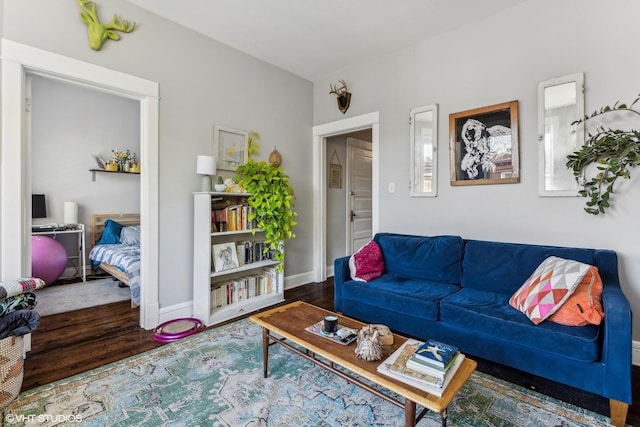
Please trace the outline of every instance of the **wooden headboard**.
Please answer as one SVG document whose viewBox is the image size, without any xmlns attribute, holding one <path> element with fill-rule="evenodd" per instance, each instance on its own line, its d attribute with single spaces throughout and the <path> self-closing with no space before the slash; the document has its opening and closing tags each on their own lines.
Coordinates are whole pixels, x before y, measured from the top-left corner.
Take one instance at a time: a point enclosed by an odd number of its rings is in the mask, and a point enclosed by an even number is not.
<svg viewBox="0 0 640 427">
<path fill-rule="evenodd" d="M 104 230 L 106 220 L 110 219 L 119 223 L 125 226 L 136 225 L 140 224 L 140 213 L 112 213 L 110 214 L 95 214 L 91 215 L 90 232 L 90 244 L 89 248 L 93 248 Z"/>
</svg>

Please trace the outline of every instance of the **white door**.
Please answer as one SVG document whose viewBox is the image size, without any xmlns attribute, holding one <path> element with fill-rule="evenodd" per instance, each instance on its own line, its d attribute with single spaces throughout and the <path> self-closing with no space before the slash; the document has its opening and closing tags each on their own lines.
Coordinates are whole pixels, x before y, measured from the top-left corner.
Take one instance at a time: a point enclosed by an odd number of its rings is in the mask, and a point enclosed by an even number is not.
<svg viewBox="0 0 640 427">
<path fill-rule="evenodd" d="M 372 236 L 372 151 L 370 142 L 348 137 L 347 142 L 348 173 L 347 192 L 347 235 L 348 239 L 347 243 L 348 253 L 352 254 L 371 240 Z"/>
</svg>

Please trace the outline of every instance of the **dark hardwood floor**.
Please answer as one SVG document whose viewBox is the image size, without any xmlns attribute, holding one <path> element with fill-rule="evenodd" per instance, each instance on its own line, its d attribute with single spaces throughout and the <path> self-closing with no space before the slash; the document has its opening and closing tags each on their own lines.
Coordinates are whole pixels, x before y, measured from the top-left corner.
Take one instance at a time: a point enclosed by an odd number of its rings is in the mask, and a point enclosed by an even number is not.
<svg viewBox="0 0 640 427">
<path fill-rule="evenodd" d="M 22 391 L 24 391 L 137 354 L 162 345 L 152 339 L 152 332 L 139 328 L 139 310 L 130 308 L 129 301 L 111 304 L 43 317 L 37 330 L 32 333 L 32 350 L 27 354 Z M 608 416 L 609 408 L 607 399 L 483 360 L 474 357 L 478 362 L 478 370 L 567 402 Z M 302 300 L 327 309 L 333 309 L 333 283 L 331 279 L 321 284 L 308 284 L 285 292 L 286 302 Z M 629 409 L 627 424 L 640 427 L 640 367 L 633 366 L 633 392 L 634 400 Z"/>
</svg>

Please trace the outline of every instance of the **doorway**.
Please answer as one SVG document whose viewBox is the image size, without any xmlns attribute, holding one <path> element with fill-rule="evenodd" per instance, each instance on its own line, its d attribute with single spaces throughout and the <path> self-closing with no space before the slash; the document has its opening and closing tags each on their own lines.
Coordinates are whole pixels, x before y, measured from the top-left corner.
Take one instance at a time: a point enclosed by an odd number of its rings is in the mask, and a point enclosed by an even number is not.
<svg viewBox="0 0 640 427">
<path fill-rule="evenodd" d="M 2 96 L 3 100 L 2 117 L 2 144 L 0 152 L 1 204 L 1 219 L 0 278 L 5 279 L 21 277 L 30 272 L 31 252 L 31 198 L 26 196 L 31 192 L 31 155 L 28 140 L 25 110 L 27 106 L 25 83 L 27 75 L 38 75 L 140 101 L 140 141 L 141 147 L 140 200 L 141 230 L 141 284 L 140 326 L 148 330 L 159 324 L 158 250 L 158 129 L 158 118 L 159 88 L 158 83 L 7 40 L 2 38 Z"/>
<path fill-rule="evenodd" d="M 327 161 L 330 173 L 328 180 L 326 211 L 327 233 L 327 264 L 326 269 L 328 278 L 333 275 L 333 261 L 337 258 L 352 254 L 371 238 L 372 234 L 371 216 L 372 190 L 372 172 L 371 127 L 360 131 L 331 136 L 326 139 Z"/>
<path fill-rule="evenodd" d="M 47 278 L 47 289 L 42 290 L 38 297 L 39 313 L 43 314 L 104 304 L 115 300 L 130 299 L 133 290 L 120 288 L 104 274 L 93 275 L 88 258 L 93 234 L 91 218 L 93 214 L 140 213 L 140 182 L 138 174 L 89 174 L 88 169 L 100 168 L 95 159 L 97 155 L 105 162 L 112 157 L 112 150 L 129 151 L 137 159 L 140 153 L 140 107 L 138 101 L 49 78 L 28 74 L 25 82 L 29 107 L 26 111 L 27 131 L 27 146 L 31 148 L 31 194 L 41 194 L 46 201 L 44 215 L 33 221 L 39 225 L 46 224 L 55 227 L 71 224 L 75 230 L 48 235 L 64 246 L 68 259 L 66 268 L 58 279 Z M 91 281 L 88 287 L 73 283 L 87 278 L 95 280 L 102 278 L 100 282 Z M 75 216 L 65 211 L 67 205 L 75 205 Z M 66 295 L 57 304 L 55 295 Z"/>
<path fill-rule="evenodd" d="M 378 229 L 379 183 L 379 112 L 371 113 L 313 127 L 313 266 L 312 277 L 313 281 L 318 283 L 327 280 L 327 171 L 329 161 L 327 157 L 327 138 L 333 136 L 367 129 L 371 129 L 372 170 L 371 201 L 371 231 L 375 234 Z"/>
</svg>

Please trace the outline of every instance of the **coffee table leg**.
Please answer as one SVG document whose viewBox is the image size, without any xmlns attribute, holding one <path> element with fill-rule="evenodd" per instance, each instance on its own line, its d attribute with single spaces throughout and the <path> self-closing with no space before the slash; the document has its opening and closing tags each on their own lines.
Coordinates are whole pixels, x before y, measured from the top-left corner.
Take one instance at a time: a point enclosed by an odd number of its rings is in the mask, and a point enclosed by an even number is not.
<svg viewBox="0 0 640 427">
<path fill-rule="evenodd" d="M 268 329 L 263 327 L 262 333 L 263 337 L 263 368 L 264 378 L 267 378 L 268 374 L 268 361 L 269 339 L 269 331 Z"/>
<path fill-rule="evenodd" d="M 404 407 L 405 411 L 405 427 L 415 427 L 416 421 L 416 403 L 408 399 L 405 399 L 405 403 Z"/>
<path fill-rule="evenodd" d="M 447 423 L 447 408 L 446 408 L 442 411 L 441 415 L 442 425 L 442 427 L 446 427 Z"/>
</svg>

